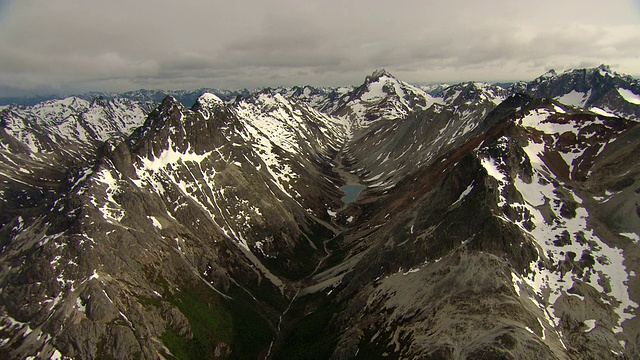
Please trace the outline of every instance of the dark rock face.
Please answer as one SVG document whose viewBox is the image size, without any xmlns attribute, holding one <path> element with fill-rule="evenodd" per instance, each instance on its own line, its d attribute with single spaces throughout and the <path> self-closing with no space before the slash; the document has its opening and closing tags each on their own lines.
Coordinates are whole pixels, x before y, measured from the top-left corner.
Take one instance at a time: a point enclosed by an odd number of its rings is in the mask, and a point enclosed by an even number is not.
<svg viewBox="0 0 640 360">
<path fill-rule="evenodd" d="M 269 89 L 224 100 L 208 92 L 197 98 L 190 110 L 173 97 L 165 97 L 149 115 L 131 121 L 141 108 L 130 101 L 73 99 L 32 108 L 2 109 L 2 227 L 0 231 L 0 356 L 11 358 L 227 358 L 348 359 L 352 358 L 501 359 L 584 359 L 633 358 L 638 356 L 640 286 L 637 281 L 640 225 L 637 207 L 639 183 L 637 106 L 633 101 L 635 81 L 602 68 L 547 75 L 520 87 L 517 94 L 483 83 L 461 83 L 429 94 L 380 70 L 368 77 L 363 85 L 349 89 L 317 89 L 309 87 Z M 368 186 L 357 201 L 343 205 L 339 187 L 352 181 Z M 561 102 L 582 91 L 591 94 L 580 106 Z M 99 127 L 94 119 L 109 119 L 114 128 Z"/>
</svg>

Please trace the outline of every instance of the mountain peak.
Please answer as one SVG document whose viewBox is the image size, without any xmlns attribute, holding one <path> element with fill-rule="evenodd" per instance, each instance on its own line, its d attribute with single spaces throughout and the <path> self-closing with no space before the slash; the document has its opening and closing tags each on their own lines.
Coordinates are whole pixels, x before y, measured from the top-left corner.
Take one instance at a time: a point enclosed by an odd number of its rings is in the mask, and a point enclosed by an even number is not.
<svg viewBox="0 0 640 360">
<path fill-rule="evenodd" d="M 371 76 L 374 77 L 380 77 L 384 75 L 387 75 L 391 76 L 391 75 L 386 69 L 382 68 L 375 69 Z"/>
<path fill-rule="evenodd" d="M 613 71 L 609 65 L 602 64 L 596 67 L 567 69 L 559 73 L 552 69 L 541 75 L 529 84 L 539 84 L 548 82 L 567 81 L 572 81 L 572 84 L 584 82 L 584 79 L 590 78 L 598 75 L 604 77 L 626 77 Z"/>
<path fill-rule="evenodd" d="M 367 82 L 372 82 L 379 79 L 384 76 L 390 77 L 395 79 L 396 78 L 385 69 L 383 68 L 377 68 L 371 75 L 366 77 Z"/>
<path fill-rule="evenodd" d="M 181 102 L 174 97 L 170 95 L 167 95 L 162 101 L 158 107 L 158 109 L 162 112 L 170 110 L 174 108 L 182 109 L 184 106 Z"/>
<path fill-rule="evenodd" d="M 176 98 L 170 95 L 166 95 L 168 96 L 165 96 L 160 105 L 162 106 L 166 106 L 174 104 L 180 103 Z"/>
<path fill-rule="evenodd" d="M 221 105 L 225 103 L 217 96 L 209 92 L 205 92 L 197 99 L 197 103 L 202 106 L 205 107 L 211 107 Z"/>
<path fill-rule="evenodd" d="M 555 69 L 551 69 L 546 72 L 546 73 L 541 76 L 544 77 L 552 77 L 557 76 L 557 71 L 556 73 Z"/>
</svg>

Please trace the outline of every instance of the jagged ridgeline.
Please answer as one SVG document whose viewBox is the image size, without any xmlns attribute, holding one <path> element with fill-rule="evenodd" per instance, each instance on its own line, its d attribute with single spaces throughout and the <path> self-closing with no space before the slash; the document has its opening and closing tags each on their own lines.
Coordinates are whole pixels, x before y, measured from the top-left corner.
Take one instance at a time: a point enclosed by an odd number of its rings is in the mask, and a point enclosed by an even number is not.
<svg viewBox="0 0 640 360">
<path fill-rule="evenodd" d="M 157 91 L 141 91 L 124 94 L 92 94 L 0 108 L 0 357 L 56 359 L 356 359 L 632 359 L 640 357 L 640 280 L 640 194 L 640 86 L 637 80 L 602 67 L 556 73 L 552 71 L 530 82 L 503 87 L 474 82 L 423 87 L 411 85 L 380 69 L 367 77 L 362 85 L 348 88 L 315 88 L 308 86 L 235 92 L 209 89 L 160 98 Z"/>
</svg>

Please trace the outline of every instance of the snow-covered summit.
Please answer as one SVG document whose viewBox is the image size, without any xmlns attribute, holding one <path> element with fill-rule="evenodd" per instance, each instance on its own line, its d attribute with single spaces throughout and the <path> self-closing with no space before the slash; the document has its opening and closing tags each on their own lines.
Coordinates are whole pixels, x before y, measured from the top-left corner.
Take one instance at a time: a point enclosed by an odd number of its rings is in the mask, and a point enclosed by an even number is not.
<svg viewBox="0 0 640 360">
<path fill-rule="evenodd" d="M 197 99 L 197 103 L 203 106 L 208 107 L 216 106 L 224 104 L 224 102 L 217 96 L 211 93 L 207 92 L 205 93 L 204 93 Z"/>
<path fill-rule="evenodd" d="M 360 86 L 341 98 L 332 114 L 349 121 L 354 129 L 364 128 L 380 120 L 394 120 L 406 117 L 410 113 L 417 110 L 423 110 L 440 101 L 418 87 L 405 82 L 398 79 L 385 70 L 381 69 L 376 71 L 370 76 L 366 77 L 365 82 Z"/>
</svg>

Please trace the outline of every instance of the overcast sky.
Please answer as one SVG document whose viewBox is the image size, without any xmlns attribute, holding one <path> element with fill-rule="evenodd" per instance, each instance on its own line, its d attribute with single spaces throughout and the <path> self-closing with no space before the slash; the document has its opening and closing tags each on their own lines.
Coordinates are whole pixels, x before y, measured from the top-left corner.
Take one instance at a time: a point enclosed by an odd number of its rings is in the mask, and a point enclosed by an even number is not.
<svg viewBox="0 0 640 360">
<path fill-rule="evenodd" d="M 536 1 L 502 0 L 479 1 L 465 0 L 341 0 L 277 0 L 192 1 L 76 0 L 0 0 L 0 96 L 58 93 L 65 94 L 89 91 L 123 91 L 143 88 L 190 89 L 209 87 L 234 89 L 301 84 L 327 86 L 360 84 L 374 69 L 383 67 L 403 80 L 416 83 L 457 82 L 466 80 L 489 81 L 530 80 L 552 68 L 559 70 L 608 64 L 616 71 L 636 76 L 640 75 L 640 0 L 542 0 Z"/>
</svg>

